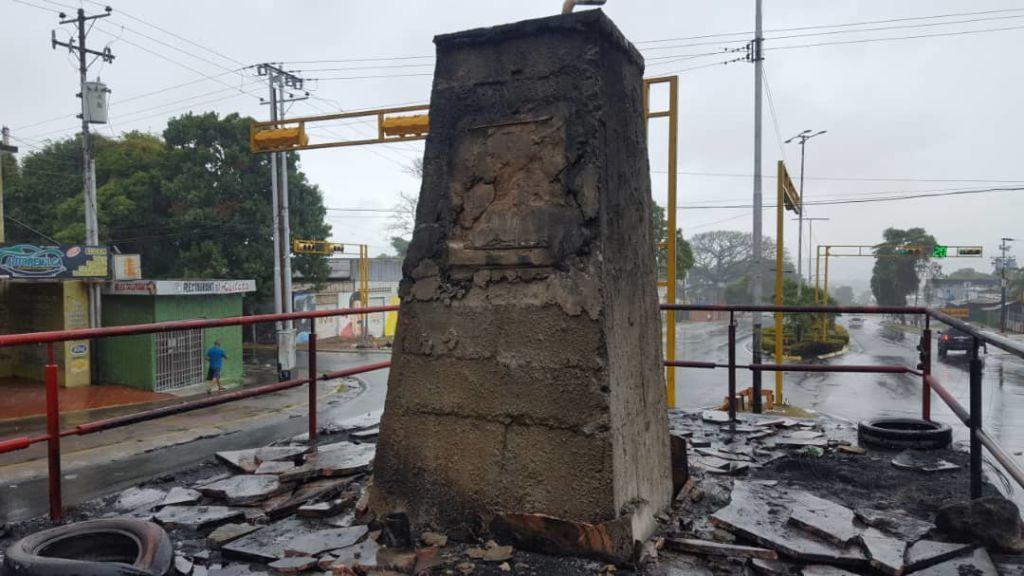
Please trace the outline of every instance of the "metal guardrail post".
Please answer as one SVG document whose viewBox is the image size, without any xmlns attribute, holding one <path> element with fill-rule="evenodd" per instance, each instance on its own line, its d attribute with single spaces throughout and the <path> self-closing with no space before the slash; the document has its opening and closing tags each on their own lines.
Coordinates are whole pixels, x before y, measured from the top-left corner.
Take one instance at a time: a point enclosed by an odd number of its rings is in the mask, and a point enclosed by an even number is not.
<svg viewBox="0 0 1024 576">
<path fill-rule="evenodd" d="M 982 364 L 979 355 L 980 340 L 975 336 L 972 342 L 969 371 L 970 375 L 970 404 L 969 409 L 970 425 L 970 487 L 972 499 L 980 498 L 982 494 L 982 449 L 981 440 L 978 434 L 982 427 Z"/>
<path fill-rule="evenodd" d="M 736 323 L 734 313 L 730 312 L 728 331 L 728 412 L 730 421 L 735 421 L 736 417 Z"/>
<path fill-rule="evenodd" d="M 309 428 L 308 433 L 311 446 L 316 441 L 318 434 L 317 409 L 317 349 L 316 318 L 310 319 L 310 328 L 307 355 L 307 367 L 309 410 L 308 418 Z"/>
<path fill-rule="evenodd" d="M 920 354 L 920 363 L 918 368 L 922 373 L 922 419 L 926 421 L 931 421 L 931 389 L 928 377 L 931 373 L 931 348 L 932 344 L 931 340 L 930 317 L 925 315 L 925 327 L 922 334 L 919 346 Z"/>
<path fill-rule="evenodd" d="M 48 472 L 50 517 L 52 521 L 60 521 L 62 516 L 60 433 L 59 395 L 58 382 L 58 369 L 55 358 L 54 344 L 50 342 L 47 346 L 48 361 L 44 369 L 45 379 L 46 411 L 46 423 L 48 439 Z"/>
</svg>

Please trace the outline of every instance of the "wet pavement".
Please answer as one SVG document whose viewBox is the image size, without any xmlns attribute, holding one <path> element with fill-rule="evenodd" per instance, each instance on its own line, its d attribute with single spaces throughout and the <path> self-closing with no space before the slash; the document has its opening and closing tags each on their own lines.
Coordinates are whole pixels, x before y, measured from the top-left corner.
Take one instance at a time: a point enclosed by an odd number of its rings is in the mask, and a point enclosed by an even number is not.
<svg viewBox="0 0 1024 576">
<path fill-rule="evenodd" d="M 173 395 L 148 391 L 120 385 L 98 385 L 75 388 L 60 388 L 58 396 L 61 413 L 65 413 L 117 406 L 142 404 L 172 399 Z M 0 380 L 0 388 L 3 392 L 4 402 L 0 404 L 0 421 L 45 414 L 45 391 L 43 382 L 19 379 L 5 378 Z"/>
<path fill-rule="evenodd" d="M 921 378 L 913 375 L 834 373 L 793 373 L 784 376 L 784 398 L 793 405 L 852 422 L 880 416 L 921 417 Z M 1024 361 L 991 346 L 988 353 L 983 355 L 983 426 L 1010 453 L 1024 464 Z M 837 365 L 887 364 L 917 367 L 919 333 L 912 328 L 897 329 L 883 324 L 883 318 L 866 316 L 862 328 L 848 329 L 851 337 L 849 351 L 832 359 L 816 362 Z M 679 369 L 677 376 L 677 399 L 686 408 L 721 405 L 727 392 L 727 370 Z M 725 323 L 682 323 L 678 348 L 682 359 L 727 362 L 727 329 Z M 952 352 L 945 358 L 939 358 L 936 346 L 937 332 L 944 327 L 936 322 L 933 326 L 932 373 L 966 409 L 969 405 L 969 380 L 967 356 L 961 352 Z M 939 397 L 932 394 L 932 418 L 949 424 L 953 430 L 955 442 L 962 447 L 967 440 L 967 431 Z M 738 363 L 749 362 L 751 341 L 749 317 L 738 321 Z M 751 373 L 746 370 L 737 370 L 737 388 L 741 389 L 751 385 Z M 765 389 L 774 389 L 774 374 L 764 374 L 763 385 Z M 1018 501 L 1023 496 L 1018 489 L 1014 495 Z M 849 317 L 839 321 L 846 325 Z"/>
</svg>

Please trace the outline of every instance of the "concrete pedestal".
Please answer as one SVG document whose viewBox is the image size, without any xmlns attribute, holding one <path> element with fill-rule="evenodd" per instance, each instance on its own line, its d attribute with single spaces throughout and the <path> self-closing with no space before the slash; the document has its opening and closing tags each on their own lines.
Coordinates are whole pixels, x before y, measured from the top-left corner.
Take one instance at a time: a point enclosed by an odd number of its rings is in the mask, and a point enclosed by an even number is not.
<svg viewBox="0 0 1024 576">
<path fill-rule="evenodd" d="M 654 515 L 671 501 L 671 477 L 642 91 L 643 59 L 600 11 L 589 11 L 436 37 L 438 55 L 416 228 L 403 270 L 402 297 L 386 405 L 377 452 L 371 505 L 377 513 L 406 512 L 416 528 L 430 526 L 454 532 L 525 514 L 545 514 L 573 523 L 587 523 L 605 540 L 594 553 L 620 558 L 655 528 Z"/>
</svg>

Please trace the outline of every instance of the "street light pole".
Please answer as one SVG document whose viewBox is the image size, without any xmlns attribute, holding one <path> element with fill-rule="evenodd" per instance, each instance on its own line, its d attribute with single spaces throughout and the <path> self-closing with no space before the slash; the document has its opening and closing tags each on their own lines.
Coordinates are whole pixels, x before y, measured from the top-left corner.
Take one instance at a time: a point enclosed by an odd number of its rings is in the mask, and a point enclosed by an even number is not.
<svg viewBox="0 0 1024 576">
<path fill-rule="evenodd" d="M 799 138 L 801 150 L 800 177 L 800 195 L 801 209 L 799 213 L 798 238 L 798 255 L 797 278 L 797 296 L 800 297 L 802 292 L 802 275 L 801 271 L 802 261 L 802 233 L 805 207 L 804 186 L 805 146 L 808 139 L 827 133 L 827 130 L 822 130 L 812 134 L 812 129 L 808 129 L 785 141 L 785 143 L 789 143 Z M 810 258 L 808 260 L 808 273 L 807 277 L 809 281 L 811 275 Z"/>
<path fill-rule="evenodd" d="M 1000 259 L 1001 295 L 1000 318 L 1000 330 L 1005 333 L 1007 320 L 1007 287 L 1006 270 L 1008 263 L 1008 259 L 1006 254 L 1009 249 L 1006 243 L 1015 241 L 1013 238 L 1003 237 L 999 248 L 1001 253 Z"/>
<path fill-rule="evenodd" d="M 813 275 L 811 270 L 812 262 L 813 226 L 813 221 L 829 221 L 831 218 L 823 217 L 814 218 L 810 217 L 803 217 L 802 220 L 808 224 L 808 272 L 807 281 L 810 282 Z M 797 267 L 799 276 L 799 270 L 802 264 L 798 259 Z"/>
</svg>

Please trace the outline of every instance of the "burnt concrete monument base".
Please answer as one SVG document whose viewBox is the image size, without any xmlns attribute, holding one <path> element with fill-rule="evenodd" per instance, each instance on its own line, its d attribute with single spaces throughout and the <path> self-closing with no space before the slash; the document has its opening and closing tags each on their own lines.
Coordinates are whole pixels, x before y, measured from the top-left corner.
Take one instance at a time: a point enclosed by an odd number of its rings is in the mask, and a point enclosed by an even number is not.
<svg viewBox="0 0 1024 576">
<path fill-rule="evenodd" d="M 407 512 L 414 527 L 442 529 L 454 533 L 503 519 L 502 527 L 550 525 L 549 520 L 587 534 L 580 545 L 604 556 L 624 557 L 656 528 L 655 515 L 670 503 L 672 484 L 651 217 L 652 213 L 642 98 L 643 59 L 600 11 L 589 11 L 436 37 L 437 60 L 416 227 L 403 269 L 402 296 L 386 404 L 376 458 L 371 507 L 376 513 Z"/>
</svg>

